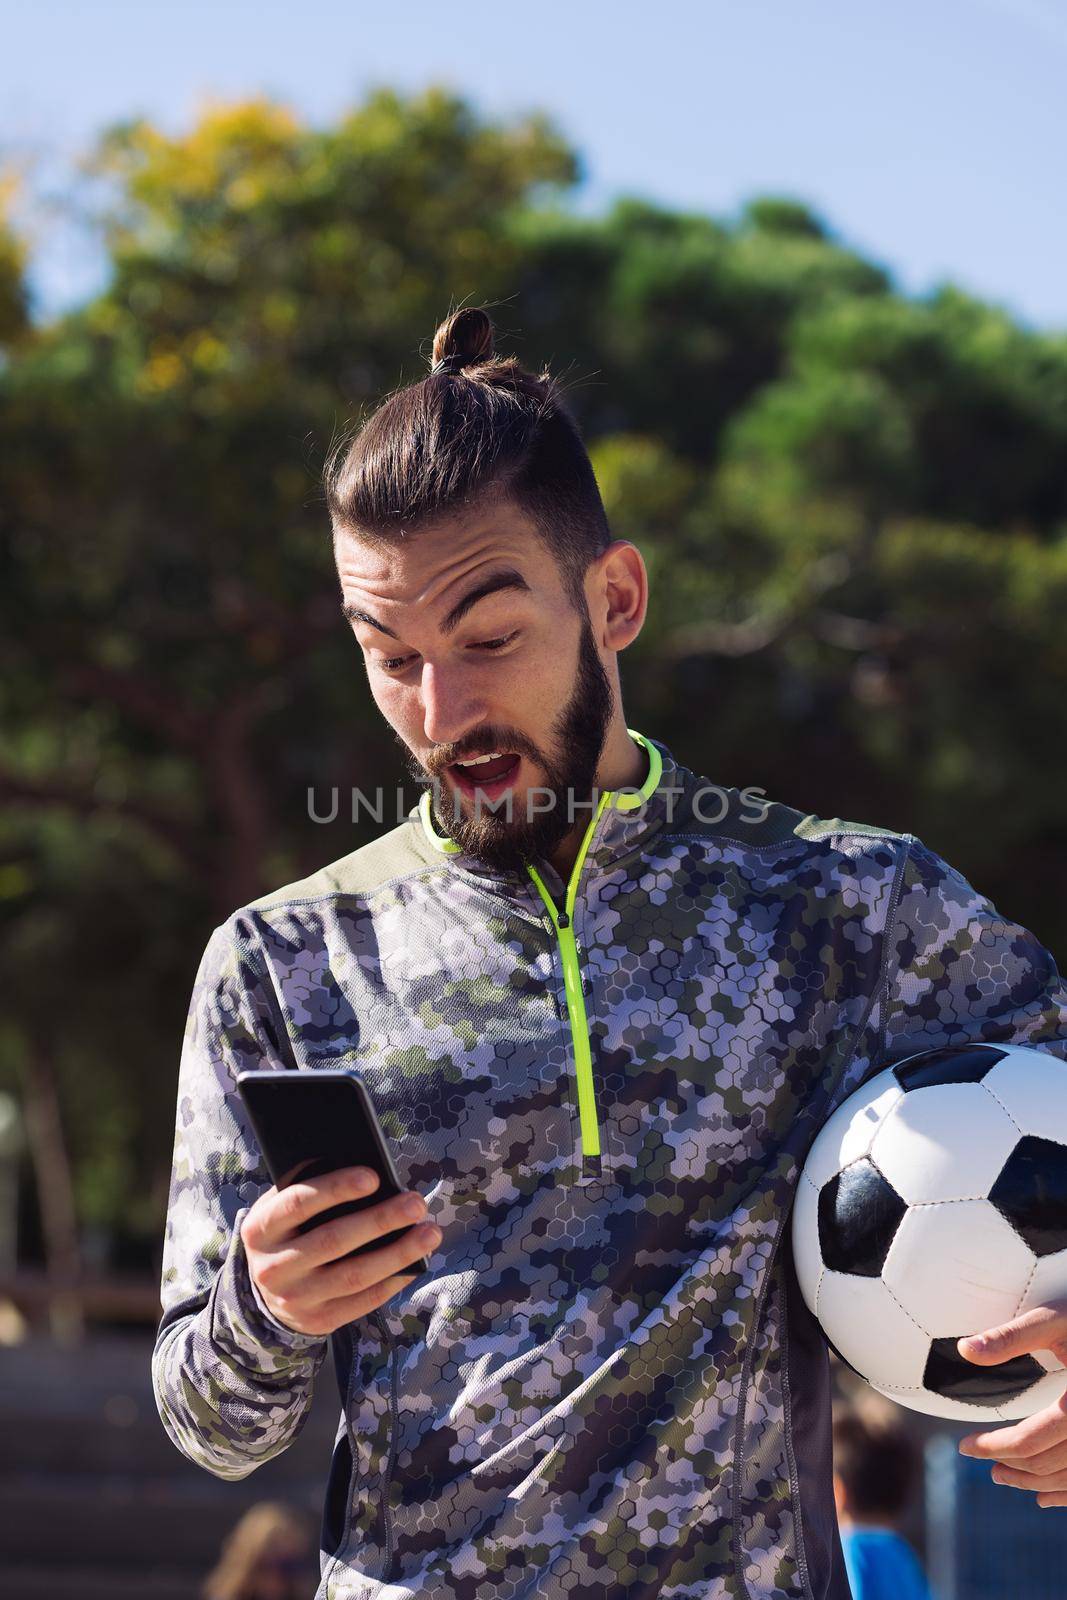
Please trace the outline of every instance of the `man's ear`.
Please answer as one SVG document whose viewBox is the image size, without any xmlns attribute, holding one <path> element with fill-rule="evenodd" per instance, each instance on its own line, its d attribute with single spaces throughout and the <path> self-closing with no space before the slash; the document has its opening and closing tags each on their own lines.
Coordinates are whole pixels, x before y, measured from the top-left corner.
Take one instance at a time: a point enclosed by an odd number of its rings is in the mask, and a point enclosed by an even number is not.
<svg viewBox="0 0 1067 1600">
<path fill-rule="evenodd" d="M 593 563 L 587 575 L 587 598 L 599 644 L 604 648 L 617 652 L 627 647 L 641 631 L 647 610 L 648 596 L 647 572 L 643 558 L 637 547 L 628 540 L 615 540 Z M 588 593 L 590 585 L 594 593 Z"/>
</svg>

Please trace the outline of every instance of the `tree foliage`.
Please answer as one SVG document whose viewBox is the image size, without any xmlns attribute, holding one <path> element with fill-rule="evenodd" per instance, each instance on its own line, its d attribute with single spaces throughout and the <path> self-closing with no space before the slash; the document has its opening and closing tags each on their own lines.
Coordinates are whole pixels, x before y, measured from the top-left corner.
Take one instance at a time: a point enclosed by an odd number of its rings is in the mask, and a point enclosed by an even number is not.
<svg viewBox="0 0 1067 1600">
<path fill-rule="evenodd" d="M 623 666 L 628 717 L 717 781 L 753 785 L 802 808 L 918 832 L 1056 950 L 1067 948 L 1063 814 L 1067 569 L 1067 337 L 1029 332 L 950 285 L 910 301 L 796 199 L 755 196 L 732 222 L 621 198 L 604 216 L 580 218 L 569 205 L 582 162 L 547 118 L 495 123 L 439 87 L 407 99 L 382 87 L 333 127 L 312 128 L 269 99 L 213 106 L 177 138 L 141 120 L 106 130 L 89 159 L 115 196 L 105 224 L 113 275 L 102 294 L 46 326 L 28 324 L 23 244 L 0 222 L 0 440 L 5 598 L 0 921 L 12 997 L 0 1035 L 0 1076 L 17 1084 L 45 1040 L 61 1080 L 83 1221 L 156 1244 L 169 1167 L 177 1048 L 193 973 L 209 929 L 239 904 L 350 850 L 377 831 L 370 823 L 311 821 L 307 794 L 401 780 L 399 752 L 362 686 L 358 652 L 340 615 L 319 475 L 330 442 L 386 393 L 424 372 L 431 332 L 453 303 L 492 305 L 504 347 L 565 375 L 617 535 L 639 543 L 653 575 L 650 621 Z"/>
</svg>

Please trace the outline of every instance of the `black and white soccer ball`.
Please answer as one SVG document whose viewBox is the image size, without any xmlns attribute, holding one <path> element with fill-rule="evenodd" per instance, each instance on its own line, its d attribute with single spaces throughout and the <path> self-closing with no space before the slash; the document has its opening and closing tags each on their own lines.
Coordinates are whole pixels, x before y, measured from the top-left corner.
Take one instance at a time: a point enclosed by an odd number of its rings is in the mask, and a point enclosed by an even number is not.
<svg viewBox="0 0 1067 1600">
<path fill-rule="evenodd" d="M 1052 1403 L 1067 1387 L 1063 1366 L 1047 1352 L 1018 1356 L 994 1366 L 976 1366 L 957 1353 L 956 1339 L 996 1326 L 1035 1306 L 1067 1300 L 1067 1063 L 1047 1051 L 1022 1046 L 977 1044 L 927 1051 L 902 1060 L 871 1078 L 832 1114 L 809 1150 L 797 1192 L 791 1229 L 800 1291 L 836 1353 L 877 1391 L 912 1409 L 950 1419 L 1020 1419 Z"/>
</svg>

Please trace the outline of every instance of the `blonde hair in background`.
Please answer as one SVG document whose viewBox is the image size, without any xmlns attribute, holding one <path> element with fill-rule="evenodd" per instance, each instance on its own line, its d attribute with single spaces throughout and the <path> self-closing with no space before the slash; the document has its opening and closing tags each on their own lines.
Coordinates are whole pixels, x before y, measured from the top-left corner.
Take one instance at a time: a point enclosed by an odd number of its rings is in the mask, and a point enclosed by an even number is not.
<svg viewBox="0 0 1067 1600">
<path fill-rule="evenodd" d="M 263 1501 L 251 1507 L 239 1520 L 224 1541 L 219 1561 L 203 1583 L 202 1600 L 255 1600 L 257 1573 L 263 1562 L 281 1549 L 306 1551 L 310 1561 L 313 1531 L 310 1517 L 283 1502 Z"/>
</svg>

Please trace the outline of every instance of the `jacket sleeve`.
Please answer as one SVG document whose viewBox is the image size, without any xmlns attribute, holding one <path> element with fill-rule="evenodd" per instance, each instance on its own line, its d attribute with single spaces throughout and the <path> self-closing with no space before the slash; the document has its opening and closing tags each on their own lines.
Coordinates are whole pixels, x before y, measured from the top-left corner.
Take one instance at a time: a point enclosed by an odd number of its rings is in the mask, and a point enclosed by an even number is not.
<svg viewBox="0 0 1067 1600">
<path fill-rule="evenodd" d="M 1008 920 L 955 869 L 919 840 L 912 838 L 904 867 L 888 955 L 889 981 L 884 1060 L 896 1061 L 912 1053 L 941 1046 L 979 1042 L 1016 1044 L 1045 1049 L 1067 1060 L 1067 987 L 1052 955 L 1029 930 Z"/>
<path fill-rule="evenodd" d="M 287 1066 L 287 1040 L 271 986 L 247 923 L 238 914 L 213 932 L 199 966 L 189 1009 L 178 1075 L 176 1126 L 161 1279 L 162 1316 L 152 1360 L 153 1388 L 163 1427 L 182 1454 L 222 1479 L 242 1479 L 293 1442 L 310 1410 L 314 1378 L 329 1346 L 327 1337 L 292 1331 L 270 1315 L 251 1280 L 239 1230 L 248 1209 L 271 1184 L 235 1083 L 238 1071 Z"/>
</svg>

